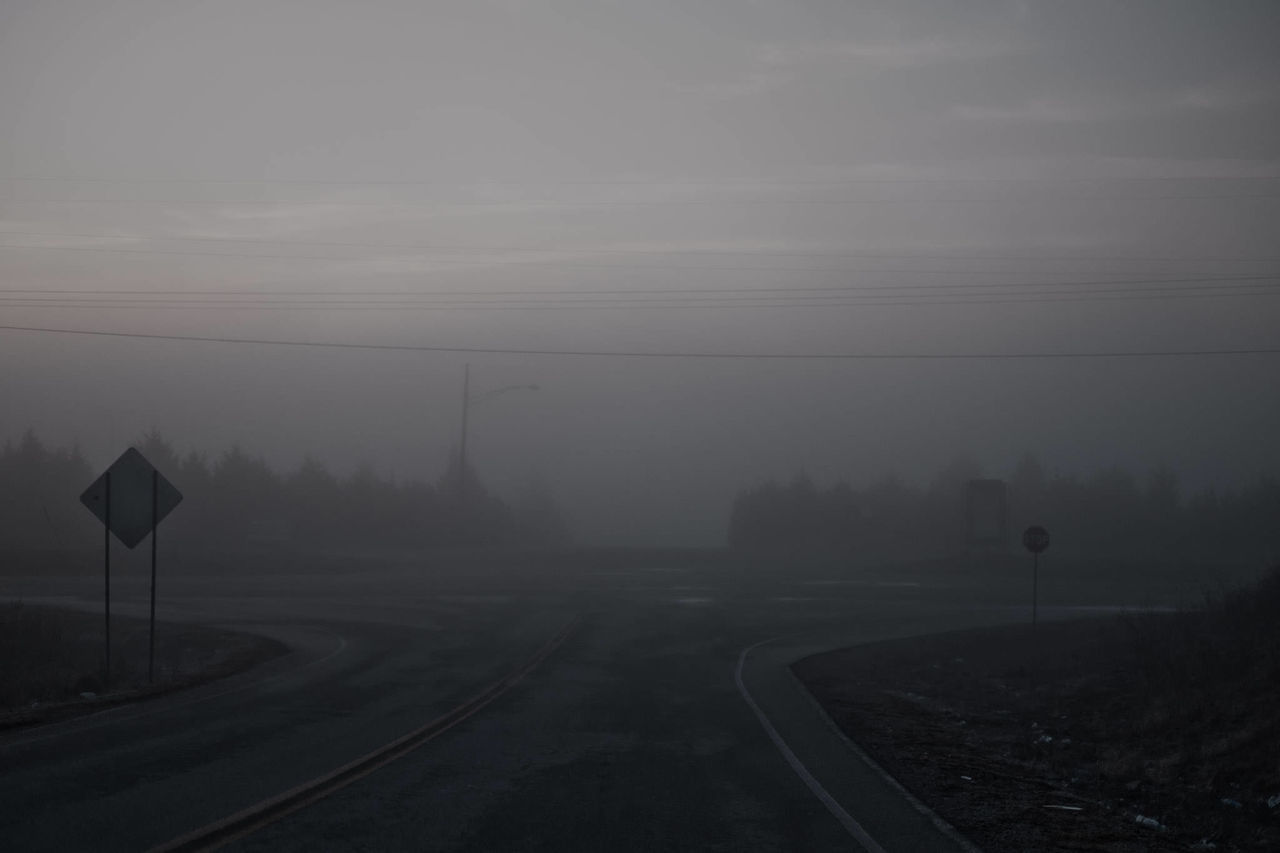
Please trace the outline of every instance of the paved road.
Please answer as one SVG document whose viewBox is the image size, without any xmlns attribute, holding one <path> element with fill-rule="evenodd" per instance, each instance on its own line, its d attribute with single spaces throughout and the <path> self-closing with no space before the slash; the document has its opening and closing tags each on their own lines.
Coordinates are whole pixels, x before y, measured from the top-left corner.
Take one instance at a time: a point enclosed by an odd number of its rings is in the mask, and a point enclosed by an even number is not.
<svg viewBox="0 0 1280 853">
<path fill-rule="evenodd" d="M 959 849 L 848 749 L 790 677 L 785 664 L 821 647 L 1017 618 L 1021 612 L 919 587 L 840 581 L 819 575 L 750 580 L 727 573 L 656 565 L 623 571 L 590 571 L 550 580 L 423 582 L 420 572 L 358 573 L 325 580 L 262 577 L 230 587 L 200 579 L 172 582 L 161 615 L 259 631 L 289 642 L 295 652 L 249 673 L 190 692 L 72 722 L 0 736 L 0 840 L 11 850 L 146 850 L 312 779 L 423 725 L 510 671 L 575 616 L 578 627 L 558 650 L 494 703 L 395 762 L 231 844 L 238 850 L 678 850 Z M 52 590 L 59 600 L 93 602 L 93 592 L 71 584 Z M 142 589 L 121 588 L 121 610 L 142 607 Z M 4 593 L 32 596 L 51 587 L 9 584 Z"/>
</svg>

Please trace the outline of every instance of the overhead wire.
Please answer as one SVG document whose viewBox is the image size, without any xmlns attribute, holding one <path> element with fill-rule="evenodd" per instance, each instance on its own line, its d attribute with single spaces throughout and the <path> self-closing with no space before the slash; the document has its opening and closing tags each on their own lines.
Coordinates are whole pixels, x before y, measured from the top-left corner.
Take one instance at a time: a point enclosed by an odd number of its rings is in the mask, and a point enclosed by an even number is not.
<svg viewBox="0 0 1280 853">
<path fill-rule="evenodd" d="M 429 256 L 430 262 L 445 265 L 491 267 L 545 267 L 569 269 L 615 270 L 773 272 L 831 274 L 835 275 L 862 272 L 873 272 L 924 275 L 1061 275 L 1075 274 L 1069 271 L 979 270 L 889 268 L 868 270 L 826 267 L 696 265 L 663 263 L 621 264 L 584 263 L 571 261 L 528 259 L 519 260 L 441 257 Z M 121 248 L 110 246 L 77 246 L 21 245 L 0 243 L 0 250 L 67 252 L 86 252 L 110 254 L 207 257 L 242 259 L 326 261 L 369 261 L 377 257 L 344 255 L 311 255 L 170 249 Z"/>
<path fill-rule="evenodd" d="M 695 186 L 699 187 L 872 185 L 889 184 L 1010 184 L 1083 183 L 1233 182 L 1280 181 L 1280 175 L 1091 176 L 1055 175 L 1051 176 L 863 176 L 812 178 L 741 178 L 701 179 L 661 178 L 539 180 L 475 179 L 469 181 L 401 178 L 393 179 L 236 178 L 143 177 L 127 178 L 96 176 L 0 176 L 0 182 L 154 184 L 228 185 L 232 184 L 346 186 L 625 186 Z"/>
<path fill-rule="evenodd" d="M 301 207 L 315 206 L 377 208 L 457 207 L 661 207 L 758 206 L 774 205 L 795 206 L 853 206 L 891 204 L 991 204 L 1036 203 L 1048 201 L 1117 202 L 1162 202 L 1184 200 L 1280 200 L 1280 193 L 1226 193 L 1182 194 L 1167 195 L 1090 195 L 979 197 L 929 197 L 842 199 L 816 198 L 738 198 L 720 200 L 700 199 L 632 199 L 626 200 L 556 199 L 460 200 L 455 199 L 375 201 L 296 199 L 190 199 L 88 198 L 66 199 L 0 197 L 0 204 L 114 205 L 264 206 Z"/>
<path fill-rule="evenodd" d="M 841 307 L 936 306 L 975 306 L 1007 304 L 1280 297 L 1280 286 L 1244 285 L 1232 289 L 1174 288 L 1152 291 L 1134 291 L 1119 289 L 1092 290 L 1079 293 L 1057 290 L 1022 296 L 985 292 L 954 297 L 947 294 L 890 294 L 865 296 L 830 294 L 789 297 L 777 294 L 719 297 L 661 297 L 654 299 L 582 297 L 537 300 L 523 299 L 434 299 L 420 300 L 392 299 L 282 299 L 231 297 L 216 299 L 190 299 L 131 297 L 99 300 L 90 295 L 51 297 L 13 296 L 0 297 L 0 308 L 173 310 L 276 311 L 486 311 L 605 310 L 770 309 L 823 309 Z"/>
<path fill-rule="evenodd" d="M 570 269 L 614 269 L 668 271 L 727 271 L 761 273 L 800 273 L 817 272 L 826 274 L 855 275 L 861 273 L 916 275 L 1054 275 L 1073 274 L 1066 271 L 913 270 L 907 269 L 862 270 L 843 268 L 820 268 L 764 266 L 760 267 L 742 267 L 654 264 L 629 265 L 568 263 L 559 261 L 529 261 L 446 259 L 433 259 L 432 262 L 480 266 L 541 266 Z M 85 252 L 166 256 L 223 257 L 238 259 L 351 261 L 371 260 L 367 258 L 339 256 L 310 256 L 182 250 L 127 249 L 110 247 L 56 246 L 37 246 L 0 244 L 0 250 L 19 250 Z M 1224 281 L 1271 280 L 1277 276 L 1219 275 L 1203 275 L 1190 278 L 1166 278 L 1138 280 L 1150 282 Z M 999 283 L 946 285 L 945 287 L 986 286 L 1031 286 L 1056 284 L 1067 285 L 1071 282 Z M 1125 279 L 1097 283 L 1124 284 Z M 919 288 L 928 288 L 934 285 L 914 285 Z"/>
<path fill-rule="evenodd" d="M 3 307 L 180 309 L 191 310 L 383 310 L 409 308 L 428 310 L 491 310 L 734 307 L 775 308 L 945 304 L 974 305 L 1029 302 L 1195 298 L 1272 297 L 1275 284 L 1245 284 L 1241 282 L 1277 282 L 1275 275 L 1238 276 L 1204 274 L 1196 276 L 1083 281 L 979 282 L 945 285 L 903 283 L 820 287 L 799 285 L 739 288 L 655 288 L 495 291 L 449 291 L 351 292 L 360 299 L 343 301 L 335 291 L 182 291 L 30 289 L 0 289 L 7 294 L 60 294 L 57 298 L 25 295 L 0 298 Z M 997 255 L 920 252 L 687 249 L 651 249 L 445 246 L 221 237 L 146 236 L 52 232 L 0 231 L 0 236 L 298 246 L 421 252 L 647 255 L 739 255 L 757 257 L 923 258 L 974 261 L 1010 260 L 1091 262 L 1192 261 L 1187 257 Z M 1038 197 L 966 199 L 946 198 L 855 199 L 611 200 L 405 201 L 112 199 L 4 199 L 0 202 L 71 204 L 228 204 L 398 206 L 436 203 L 492 206 L 522 204 L 655 205 L 767 203 L 853 204 L 914 201 L 975 202 L 1033 201 Z M 548 266 L 565 268 L 793 273 L 986 276 L 997 275 L 1072 276 L 1067 270 L 882 269 L 874 270 L 804 266 L 729 266 L 661 264 L 586 264 L 543 259 L 443 258 L 431 256 L 430 263 L 489 266 Z M 363 257 L 105 247 L 0 244 L 0 249 L 291 260 L 360 261 Z M 288 183 L 325 185 L 440 184 L 444 182 L 268 181 L 263 180 L 4 178 L 7 182 L 199 183 L 256 184 Z M 1280 176 L 1188 176 L 1180 178 L 1078 178 L 1073 182 L 1280 181 Z M 1182 194 L 1158 196 L 1061 196 L 1073 200 L 1161 200 L 1205 198 L 1280 198 L 1280 193 L 1192 195 Z M 673 186 L 781 186 L 788 182 L 755 181 L 733 182 L 592 181 L 553 183 L 575 184 Z M 851 179 L 842 183 L 1053 183 L 1057 178 L 1019 179 Z M 1216 257 L 1197 260 L 1236 263 L 1274 262 L 1274 258 Z M 471 185 L 548 185 L 554 182 L 479 182 Z M 795 186 L 839 185 L 841 181 L 794 181 Z M 215 294 L 219 299 L 195 300 L 195 293 Z M 1002 289 L 1023 291 L 1018 298 L 1007 298 Z M 446 296 L 470 296 L 470 300 L 440 300 Z M 414 302 L 383 302 L 389 296 Z M 244 299 L 245 294 L 273 298 Z"/>
<path fill-rule="evenodd" d="M 1034 282 L 1001 282 L 934 284 L 910 284 L 786 285 L 746 287 L 726 286 L 715 287 L 611 288 L 555 288 L 422 290 L 330 290 L 318 289 L 296 290 L 230 288 L 189 290 L 132 288 L 124 289 L 94 288 L 0 288 L 0 294 L 46 294 L 54 296 L 197 297 L 232 297 L 253 296 L 283 298 L 328 297 L 338 298 L 352 296 L 365 300 L 372 298 L 519 297 L 527 300 L 537 297 L 575 298 L 582 297 L 605 297 L 628 298 L 653 295 L 675 297 L 693 294 L 726 298 L 739 296 L 807 299 L 813 293 L 826 294 L 895 293 L 903 291 L 926 291 L 920 296 L 943 295 L 957 291 L 1001 291 L 1057 288 L 1066 294 L 1118 288 L 1158 291 L 1184 289 L 1270 288 L 1280 282 L 1280 273 L 1255 275 L 1203 276 Z"/>
<path fill-rule="evenodd" d="M 465 254 L 542 254 L 639 255 L 699 255 L 728 256 L 924 260 L 996 261 L 1147 262 L 1280 263 L 1280 257 L 1180 256 L 995 255 L 991 254 L 960 254 L 945 252 L 889 252 L 878 250 L 821 251 L 687 248 L 681 249 L 662 249 L 532 246 L 367 243 L 348 241 L 301 241 L 276 238 L 252 238 L 164 235 L 131 235 L 76 232 L 16 231 L 0 230 L 0 236 L 18 236 L 54 239 L 99 239 L 156 242 L 187 242 L 225 244 L 278 245 L 317 248 L 350 248 L 398 251 L 431 252 L 453 252 Z M 280 256 L 243 253 L 243 257 L 278 257 L 290 259 L 347 259 L 346 256 Z M 32 246 L 38 249 L 96 250 L 112 247 L 58 247 Z M 771 268 L 813 272 L 821 267 Z M 717 269 L 709 266 L 671 267 L 693 269 Z M 29 248 L 25 246 L 9 246 L 0 244 L 0 248 Z M 1002 270 L 992 270 L 988 274 L 1004 274 Z M 635 268 L 657 268 L 653 264 Z M 725 267 L 732 270 L 756 268 Z"/>
<path fill-rule="evenodd" d="M 20 302 L 4 304 L 3 308 L 54 310 L 204 311 L 349 312 L 404 311 L 427 312 L 484 312 L 495 311 L 518 312 L 567 311 L 596 312 L 624 310 L 630 313 L 639 310 L 681 311 L 706 309 L 727 310 L 785 309 L 798 310 L 823 310 L 836 308 L 927 307 L 949 306 L 974 307 L 1005 305 L 1091 302 L 1096 303 L 1117 302 L 1221 299 L 1231 297 L 1280 296 L 1280 293 L 1256 294 L 1214 294 L 1196 293 L 1161 296 L 1135 295 L 1084 297 L 945 299 L 927 301 L 889 300 L 875 302 L 840 300 L 808 304 L 785 303 L 733 304 L 627 304 L 611 303 L 550 305 L 486 304 L 377 304 L 342 306 L 326 304 L 274 305 L 225 303 L 216 305 L 153 304 L 135 305 L 100 303 L 29 304 Z"/>
<path fill-rule="evenodd" d="M 486 347 L 289 340 L 285 339 L 158 334 L 8 325 L 0 325 L 0 331 L 10 331 L 148 340 L 334 349 L 479 354 L 647 359 L 790 360 L 838 360 L 843 361 L 878 360 L 1038 360 L 1191 357 L 1273 355 L 1280 354 L 1280 348 L 1225 348 L 1146 350 L 1064 351 L 937 353 L 759 352 L 667 351 Z"/>
</svg>

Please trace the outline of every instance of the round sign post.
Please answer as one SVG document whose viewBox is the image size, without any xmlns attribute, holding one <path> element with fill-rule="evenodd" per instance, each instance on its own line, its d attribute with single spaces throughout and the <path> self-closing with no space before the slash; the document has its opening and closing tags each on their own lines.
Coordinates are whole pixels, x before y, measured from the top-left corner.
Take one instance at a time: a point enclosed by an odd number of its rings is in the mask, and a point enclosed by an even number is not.
<svg viewBox="0 0 1280 853">
<path fill-rule="evenodd" d="M 1050 541 L 1049 532 L 1043 527 L 1034 524 L 1025 530 L 1022 537 L 1023 544 L 1033 555 L 1033 585 L 1032 608 L 1032 625 L 1034 630 L 1037 620 L 1038 586 L 1038 558 L 1040 553 L 1047 549 Z"/>
</svg>

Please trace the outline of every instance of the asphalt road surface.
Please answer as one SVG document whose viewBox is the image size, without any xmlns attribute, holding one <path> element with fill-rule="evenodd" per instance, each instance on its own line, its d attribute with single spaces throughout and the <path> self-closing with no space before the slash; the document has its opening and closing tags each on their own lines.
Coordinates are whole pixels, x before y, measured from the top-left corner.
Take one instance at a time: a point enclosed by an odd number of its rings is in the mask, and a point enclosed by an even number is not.
<svg viewBox="0 0 1280 853">
<path fill-rule="evenodd" d="M 205 828 L 356 761 L 450 712 L 498 681 L 500 689 L 467 715 L 284 815 L 270 812 L 219 841 L 229 850 L 550 850 L 965 850 L 856 753 L 791 677 L 786 664 L 808 653 L 849 643 L 1025 618 L 1025 607 L 992 604 L 968 591 L 795 571 L 765 577 L 658 563 L 625 569 L 585 568 L 555 577 L 452 576 L 450 583 L 415 565 L 321 577 L 190 578 L 166 583 L 160 618 L 194 620 L 278 637 L 294 652 L 226 681 L 79 719 L 0 735 L 0 847 L 6 850 L 149 850 L 185 837 L 199 850 Z M 93 579 L 55 583 L 5 579 L 2 596 L 98 607 Z M 140 613 L 146 604 L 141 582 L 116 584 L 116 609 Z"/>
</svg>

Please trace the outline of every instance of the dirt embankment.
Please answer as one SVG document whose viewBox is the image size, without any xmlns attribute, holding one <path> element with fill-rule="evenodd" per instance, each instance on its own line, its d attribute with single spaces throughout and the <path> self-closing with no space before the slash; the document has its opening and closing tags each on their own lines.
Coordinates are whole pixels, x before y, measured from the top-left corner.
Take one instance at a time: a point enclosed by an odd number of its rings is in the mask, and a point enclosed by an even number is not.
<svg viewBox="0 0 1280 853">
<path fill-rule="evenodd" d="M 844 731 L 912 791 L 986 851 L 1069 850 L 1114 851 L 1181 850 L 1280 850 L 1280 572 L 1274 572 L 1256 587 L 1226 596 L 1195 612 L 1117 616 L 1078 622 L 986 629 L 873 644 L 812 657 L 796 664 L 795 671 Z"/>
<path fill-rule="evenodd" d="M 282 643 L 259 636 L 202 626 L 167 623 L 156 624 L 155 682 L 148 681 L 148 620 L 118 616 L 112 617 L 112 664 L 110 686 L 104 685 L 104 627 L 102 614 L 15 603 L 0 605 L 0 728 L 47 722 L 97 710 L 109 704 L 136 700 L 228 676 L 288 651 Z"/>
</svg>

